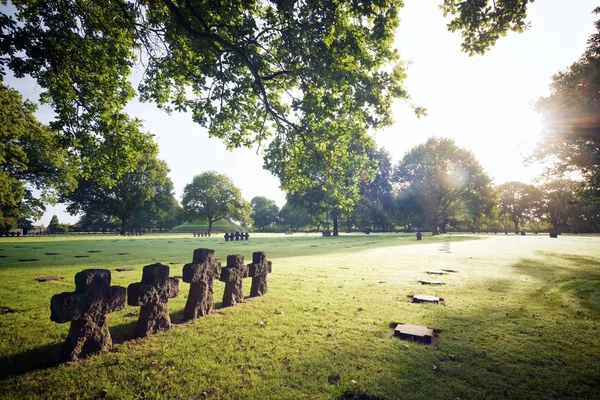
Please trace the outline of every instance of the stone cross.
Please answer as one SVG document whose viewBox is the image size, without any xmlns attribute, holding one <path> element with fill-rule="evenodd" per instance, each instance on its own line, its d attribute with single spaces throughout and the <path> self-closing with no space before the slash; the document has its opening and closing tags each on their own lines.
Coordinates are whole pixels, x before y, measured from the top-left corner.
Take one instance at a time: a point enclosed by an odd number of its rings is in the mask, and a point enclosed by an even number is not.
<svg viewBox="0 0 600 400">
<path fill-rule="evenodd" d="M 214 308 L 213 293 L 213 280 L 220 277 L 221 273 L 221 264 L 214 259 L 214 250 L 201 248 L 194 250 L 192 264 L 185 264 L 183 268 L 183 281 L 190 284 L 190 290 L 184 311 L 184 320 L 190 320 L 207 315 L 213 312 Z"/>
<path fill-rule="evenodd" d="M 267 280 L 267 274 L 272 272 L 272 265 L 271 261 L 267 260 L 265 252 L 253 252 L 253 262 L 248 265 L 248 272 L 250 277 L 252 277 L 252 284 L 250 293 L 250 297 L 262 296 L 267 293 L 268 289 Z"/>
<path fill-rule="evenodd" d="M 235 239 L 237 242 L 240 238 L 240 232 L 238 231 L 236 231 L 234 235 L 235 235 Z"/>
<path fill-rule="evenodd" d="M 168 299 L 178 296 L 179 290 L 178 285 L 180 281 L 176 278 L 169 278 L 169 267 L 160 263 L 144 266 L 141 282 L 130 284 L 127 290 L 127 298 L 129 306 L 141 306 L 140 314 L 135 329 L 135 337 L 145 337 L 153 334 L 161 330 L 169 330 L 171 326 L 171 322 L 168 310 Z"/>
<path fill-rule="evenodd" d="M 109 351 L 112 346 L 112 341 L 107 322 L 107 313 L 122 309 L 125 305 L 126 289 L 120 286 L 110 286 L 111 275 L 109 270 L 101 269 L 88 269 L 75 274 L 75 292 L 64 292 L 51 297 L 51 320 L 58 323 L 71 322 L 69 332 L 60 354 L 61 361 L 75 361 L 80 357 L 84 357 L 92 353 Z"/>
<path fill-rule="evenodd" d="M 226 232 L 224 236 L 225 241 L 229 241 L 230 237 L 228 232 Z"/>
<path fill-rule="evenodd" d="M 225 282 L 225 288 L 222 302 L 224 307 L 233 306 L 238 303 L 243 302 L 244 298 L 242 288 L 242 282 L 244 278 L 248 277 L 248 268 L 244 263 L 244 257 L 241 255 L 227 255 L 227 263 L 226 267 L 222 268 L 220 279 L 221 281 Z"/>
</svg>

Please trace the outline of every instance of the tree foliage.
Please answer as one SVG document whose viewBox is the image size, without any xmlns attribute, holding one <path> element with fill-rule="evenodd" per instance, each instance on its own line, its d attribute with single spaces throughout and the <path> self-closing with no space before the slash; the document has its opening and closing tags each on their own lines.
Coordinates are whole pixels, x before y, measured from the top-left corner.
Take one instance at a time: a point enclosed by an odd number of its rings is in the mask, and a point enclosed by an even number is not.
<svg viewBox="0 0 600 400">
<path fill-rule="evenodd" d="M 107 163 L 107 169 L 102 175 L 105 179 L 98 179 L 81 177 L 75 190 L 61 199 L 68 204 L 67 209 L 69 213 L 73 214 L 81 213 L 116 217 L 121 225 L 121 234 L 125 233 L 129 223 L 137 216 L 144 212 L 149 215 L 159 214 L 161 210 L 170 207 L 173 197 L 173 184 L 168 176 L 169 170 L 165 162 L 157 158 L 158 149 L 150 134 L 141 131 L 136 128 L 127 131 L 127 136 L 118 135 L 112 140 L 104 140 L 100 154 L 111 155 L 112 163 Z M 127 151 L 127 157 L 136 157 L 137 161 L 134 169 L 123 172 L 119 161 L 123 151 Z"/>
<path fill-rule="evenodd" d="M 544 184 L 540 187 L 541 193 L 541 199 L 538 212 L 540 216 L 551 225 L 555 232 L 557 232 L 575 219 L 580 208 L 578 203 L 578 191 L 581 186 L 579 182 L 563 179 L 558 179 Z"/>
<path fill-rule="evenodd" d="M 500 215 L 508 218 L 514 223 L 514 232 L 518 233 L 520 224 L 525 221 L 532 218 L 535 214 L 540 205 L 541 193 L 539 189 L 532 185 L 514 181 L 510 181 L 502 184 L 498 186 L 499 201 L 501 210 Z"/>
<path fill-rule="evenodd" d="M 598 95 L 600 84 L 600 20 L 594 23 L 598 31 L 589 38 L 587 48 L 581 58 L 564 71 L 555 74 L 552 78 L 550 95 L 539 99 L 536 104 L 536 109 L 542 114 L 544 135 L 531 159 L 536 160 L 549 160 L 553 162 L 552 174 L 562 174 L 569 171 L 578 171 L 586 181 L 586 189 L 591 191 L 594 196 L 600 197 L 600 99 Z M 600 14 L 600 7 L 593 12 Z"/>
<path fill-rule="evenodd" d="M 188 220 L 201 219 L 208 219 L 209 231 L 212 231 L 212 227 L 213 223 L 224 218 L 235 220 L 243 225 L 247 225 L 250 221 L 251 207 L 249 203 L 243 199 L 241 192 L 226 175 L 220 174 L 213 171 L 208 171 L 194 177 L 191 183 L 186 185 L 183 192 L 182 205 L 184 213 Z"/>
<path fill-rule="evenodd" d="M 278 139 L 268 146 L 280 150 L 267 153 L 277 162 L 300 155 L 295 151 L 286 150 L 321 133 L 327 121 L 350 119 L 362 131 L 390 124 L 392 99 L 409 97 L 402 86 L 404 71 L 397 51 L 392 47 L 401 2 L 397 0 L 369 1 L 221 1 L 173 0 L 83 2 L 75 0 L 20 0 L 14 2 L 17 12 L 0 14 L 1 33 L 0 66 L 3 72 L 10 68 L 18 78 L 30 74 L 44 90 L 41 99 L 53 107 L 57 115 L 54 126 L 65 132 L 70 146 L 83 154 L 104 136 L 122 131 L 110 125 L 123 122 L 123 107 L 136 94 L 128 79 L 133 67 L 142 65 L 145 75 L 137 89 L 141 100 L 152 101 L 165 110 L 190 111 L 194 121 L 231 147 L 260 144 L 272 134 Z M 415 107 L 419 115 L 425 111 Z"/>
<path fill-rule="evenodd" d="M 61 146 L 57 133 L 40 123 L 34 116 L 36 106 L 29 101 L 23 101 L 19 92 L 6 86 L 0 81 L 0 217 L 0 226 L 6 230 L 17 226 L 19 220 L 38 219 L 45 209 L 43 200 L 51 192 L 58 190 L 69 190 L 73 183 L 66 152 Z M 36 196 L 36 191 L 42 195 Z"/>
<path fill-rule="evenodd" d="M 451 13 L 454 17 L 448 25 L 448 29 L 453 32 L 460 31 L 463 37 L 462 50 L 470 55 L 483 54 L 492 47 L 501 36 L 505 36 L 510 31 L 521 33 L 529 26 L 526 20 L 527 6 L 535 0 L 497 0 L 490 2 L 486 0 L 444 0 L 440 7 L 446 17 Z"/>
<path fill-rule="evenodd" d="M 472 153 L 457 146 L 453 140 L 445 138 L 430 138 L 423 144 L 416 146 L 407 153 L 399 163 L 394 173 L 393 178 L 406 201 L 413 205 L 415 213 L 419 215 L 418 219 L 426 226 L 430 227 L 434 233 L 438 233 L 438 226 L 444 228 L 448 220 L 464 211 L 467 205 L 479 201 L 483 202 L 492 188 L 490 179 Z"/>
<path fill-rule="evenodd" d="M 265 228 L 278 222 L 279 208 L 274 201 L 262 196 L 256 196 L 251 201 L 252 212 L 251 217 L 253 221 L 253 225 L 259 230 L 265 230 Z"/>
</svg>

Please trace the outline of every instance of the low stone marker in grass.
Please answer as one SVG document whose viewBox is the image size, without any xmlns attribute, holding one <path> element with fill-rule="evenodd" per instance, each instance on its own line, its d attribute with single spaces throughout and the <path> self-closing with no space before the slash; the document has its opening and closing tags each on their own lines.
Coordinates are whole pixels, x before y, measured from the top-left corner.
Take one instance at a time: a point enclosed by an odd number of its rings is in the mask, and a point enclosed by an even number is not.
<svg viewBox="0 0 600 400">
<path fill-rule="evenodd" d="M 109 270 L 99 269 L 88 269 L 75 274 L 75 292 L 65 292 L 55 295 L 51 299 L 51 320 L 58 323 L 71 322 L 70 329 L 66 340 L 61 350 L 60 361 L 73 361 L 92 353 L 109 351 L 112 346 L 112 341 L 107 322 L 107 313 L 122 309 L 125 305 L 126 289 L 120 286 L 110 286 L 111 275 Z"/>
<path fill-rule="evenodd" d="M 242 290 L 242 283 L 244 278 L 248 277 L 248 267 L 244 263 L 244 256 L 237 254 L 235 255 L 227 255 L 227 265 L 222 269 L 219 281 L 225 282 L 225 288 L 222 302 L 224 307 L 233 306 L 238 303 L 243 302 L 244 298 Z"/>
<path fill-rule="evenodd" d="M 439 303 L 444 300 L 443 299 L 435 296 L 429 295 L 424 295 L 420 294 L 422 295 L 416 295 L 412 296 L 412 302 L 415 303 Z"/>
<path fill-rule="evenodd" d="M 61 280 L 64 278 L 57 276 L 41 276 L 41 277 L 34 278 L 39 282 L 56 281 Z"/>
<path fill-rule="evenodd" d="M 201 248 L 194 250 L 192 263 L 184 265 L 182 276 L 184 282 L 190 283 L 190 290 L 184 311 L 184 320 L 190 320 L 207 315 L 213 312 L 214 308 L 213 293 L 213 282 L 215 278 L 219 279 L 221 275 L 221 268 L 220 263 L 215 260 L 214 254 L 214 250 Z"/>
<path fill-rule="evenodd" d="M 130 284 L 127 289 L 127 296 L 128 304 L 132 306 L 141 306 L 139 318 L 135 328 L 135 337 L 146 337 L 162 330 L 169 330 L 171 326 L 171 322 L 168 310 L 168 299 L 177 296 L 179 292 L 178 288 L 179 280 L 176 278 L 169 278 L 169 267 L 159 263 L 144 266 L 141 282 Z"/>
<path fill-rule="evenodd" d="M 252 282 L 250 294 L 250 297 L 262 296 L 267 293 L 268 289 L 267 280 L 267 274 L 272 272 L 272 265 L 271 261 L 267 260 L 266 253 L 264 252 L 253 252 L 253 262 L 247 266 L 249 276 L 252 277 Z"/>
<path fill-rule="evenodd" d="M 439 281 L 422 280 L 418 281 L 423 285 L 443 285 L 446 283 Z"/>
<path fill-rule="evenodd" d="M 416 237 L 417 241 L 423 240 L 422 239 L 422 234 L 420 231 L 416 233 Z"/>
<path fill-rule="evenodd" d="M 556 232 L 550 232 L 549 235 L 550 238 L 558 238 L 558 233 Z"/>
<path fill-rule="evenodd" d="M 135 270 L 135 268 L 129 267 L 120 267 L 115 269 L 118 272 L 124 272 L 131 271 Z"/>
<path fill-rule="evenodd" d="M 422 326 L 407 324 L 398 324 L 394 331 L 394 336 L 398 337 L 402 339 L 407 339 L 422 342 L 427 344 L 431 344 L 433 339 L 434 335 L 433 329 L 427 328 L 426 326 Z"/>
<path fill-rule="evenodd" d="M 434 275 L 443 275 L 444 273 L 443 271 L 435 270 L 434 270 L 427 271 L 427 274 Z"/>
</svg>

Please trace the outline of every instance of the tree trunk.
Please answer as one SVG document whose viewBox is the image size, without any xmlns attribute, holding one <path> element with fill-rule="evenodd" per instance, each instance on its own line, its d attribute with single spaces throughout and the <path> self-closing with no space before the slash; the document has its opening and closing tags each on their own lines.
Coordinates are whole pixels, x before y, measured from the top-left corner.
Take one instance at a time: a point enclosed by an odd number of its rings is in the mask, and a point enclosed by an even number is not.
<svg viewBox="0 0 600 400">
<path fill-rule="evenodd" d="M 125 226 L 126 220 L 123 218 L 122 218 L 120 235 L 123 236 L 124 236 L 126 232 L 125 231 Z"/>
<path fill-rule="evenodd" d="M 518 220 L 513 220 L 514 224 L 515 232 L 515 234 L 518 234 L 519 232 L 519 227 Z"/>
<path fill-rule="evenodd" d="M 333 236 L 338 236 L 338 213 L 337 209 L 335 209 L 332 211 L 333 223 Z"/>
<path fill-rule="evenodd" d="M 212 228 L 213 220 L 209 218 L 208 221 L 209 222 L 208 231 L 209 235 L 212 231 Z"/>
</svg>

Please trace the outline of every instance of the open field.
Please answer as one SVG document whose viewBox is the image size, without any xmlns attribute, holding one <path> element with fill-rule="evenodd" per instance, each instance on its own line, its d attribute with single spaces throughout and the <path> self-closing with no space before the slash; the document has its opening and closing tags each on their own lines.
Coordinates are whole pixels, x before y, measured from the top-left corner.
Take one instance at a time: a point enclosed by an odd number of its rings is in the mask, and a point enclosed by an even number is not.
<svg viewBox="0 0 600 400">
<path fill-rule="evenodd" d="M 282 235 L 252 235 L 248 242 L 225 242 L 222 237 L 194 238 L 190 234 L 125 238 L 110 236 L 31 238 L 2 238 L 0 250 L 0 306 L 14 312 L 0 314 L 0 398 L 81 398 L 316 399 L 393 399 L 600 398 L 600 346 L 600 237 L 563 235 L 556 240 L 544 235 L 462 235 L 424 236 L 421 242 L 405 234 L 356 234 L 324 238 L 308 234 Z M 183 264 L 191 261 L 192 250 L 201 247 L 213 248 L 222 261 L 228 254 L 241 253 L 249 264 L 252 251 L 265 250 L 273 263 L 268 295 L 231 308 L 219 308 L 214 315 L 183 324 L 181 315 L 190 285 L 180 282 L 180 296 L 168 302 L 174 328 L 148 339 L 131 340 L 139 308 L 129 306 L 108 316 L 115 346 L 114 351 L 71 364 L 57 365 L 57 356 L 70 326 L 49 321 L 51 295 L 74 289 L 73 274 L 89 267 L 112 269 L 112 284 L 125 286 L 140 280 L 142 267 L 155 261 L 171 265 L 171 275 L 180 274 Z M 389 325 L 400 322 L 430 326 L 438 331 L 438 346 L 429 346 L 389 337 Z M 431 269 L 453 269 L 459 271 L 434 278 L 447 283 L 443 286 L 430 287 L 419 284 Z M 407 295 L 430 294 L 444 298 L 445 305 L 409 303 Z M 33 278 L 44 275 L 62 275 L 65 280 L 39 283 Z M 214 292 L 218 307 L 224 285 L 216 281 Z M 134 271 L 116 273 L 114 267 L 135 267 Z M 243 283 L 248 294 L 250 279 Z M 28 257 L 37 261 L 17 261 Z"/>
</svg>

